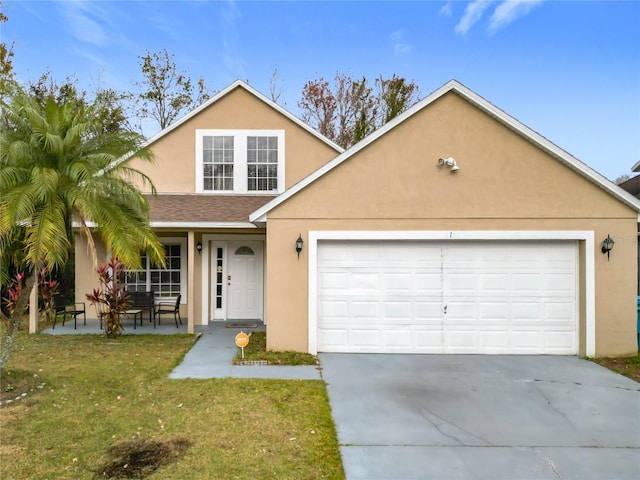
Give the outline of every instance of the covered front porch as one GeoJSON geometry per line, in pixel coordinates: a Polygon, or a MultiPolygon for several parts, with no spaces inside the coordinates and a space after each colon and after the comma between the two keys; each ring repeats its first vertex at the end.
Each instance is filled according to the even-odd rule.
{"type": "MultiPolygon", "coordinates": [[[[265,230],[247,221],[250,213],[273,197],[261,196],[227,196],[159,195],[149,198],[151,223],[165,249],[167,264],[164,268],[154,265],[143,256],[141,270],[126,271],[124,282],[128,292],[153,292],[156,302],[174,302],[180,295],[180,313],[186,333],[192,333],[214,321],[264,321],[265,230]]],[[[86,300],[86,296],[97,284],[97,278],[86,240],[76,235],[75,302],[86,302],[87,313],[93,309],[86,300]]],[[[93,238],[100,263],[109,257],[109,253],[99,239],[93,238]]],[[[31,332],[38,331],[37,323],[31,320],[31,332]]],[[[94,332],[100,328],[93,324],[94,332]]]]}

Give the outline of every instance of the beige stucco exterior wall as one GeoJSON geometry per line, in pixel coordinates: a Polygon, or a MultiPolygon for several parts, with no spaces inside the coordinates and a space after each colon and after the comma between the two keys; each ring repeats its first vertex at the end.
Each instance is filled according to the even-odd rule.
{"type": "MultiPolygon", "coordinates": [[[[152,180],[158,192],[171,193],[195,193],[196,170],[195,133],[197,129],[238,129],[285,130],[285,187],[288,188],[337,155],[337,151],[321,140],[244,89],[238,87],[172,131],[153,143],[150,147],[155,157],[153,163],[143,162],[138,159],[132,160],[131,165],[148,175],[152,180]]],[[[144,191],[148,191],[148,186],[138,185],[144,191]]]]}
{"type": "MultiPolygon", "coordinates": [[[[306,242],[310,230],[424,230],[447,231],[470,230],[577,230],[594,232],[596,351],[597,356],[632,354],[635,350],[637,212],[622,203],[455,94],[450,92],[270,212],[267,225],[267,294],[268,348],[307,351],[308,260],[306,247],[298,262],[293,243],[300,232],[306,242]],[[437,158],[449,156],[457,160],[461,170],[455,174],[437,166],[437,158]],[[617,241],[609,262],[598,248],[608,233],[617,241]]],[[[585,249],[581,244],[581,297],[585,287],[584,273],[585,249]]],[[[584,353],[584,314],[581,310],[580,341],[584,353]]]]}

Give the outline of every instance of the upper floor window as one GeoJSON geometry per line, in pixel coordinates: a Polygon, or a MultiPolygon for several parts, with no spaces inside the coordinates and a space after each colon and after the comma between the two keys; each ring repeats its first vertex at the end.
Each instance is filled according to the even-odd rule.
{"type": "Polygon", "coordinates": [[[203,182],[205,190],[228,191],[233,191],[234,161],[234,136],[205,136],[203,139],[203,182]]]}
{"type": "Polygon", "coordinates": [[[196,130],[196,192],[245,193],[281,193],[284,189],[284,130],[196,130]]]}

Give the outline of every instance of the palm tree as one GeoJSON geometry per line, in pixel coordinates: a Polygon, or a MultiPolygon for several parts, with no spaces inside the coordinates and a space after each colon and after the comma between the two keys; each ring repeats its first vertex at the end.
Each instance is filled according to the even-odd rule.
{"type": "Polygon", "coordinates": [[[148,222],[148,203],[132,181],[141,179],[153,188],[149,178],[128,164],[132,156],[151,161],[152,154],[142,147],[143,139],[139,134],[129,131],[105,129],[100,116],[95,115],[94,107],[70,98],[60,102],[51,97],[39,101],[18,90],[7,103],[0,102],[0,265],[0,284],[7,285],[10,265],[27,273],[25,286],[3,335],[0,353],[0,372],[5,368],[15,332],[24,313],[35,278],[34,273],[45,268],[51,271],[64,265],[73,246],[75,229],[85,236],[92,249],[93,259],[97,263],[91,230],[96,232],[113,255],[128,267],[140,267],[140,252],[146,252],[154,262],[164,265],[164,251],[148,222]]]}

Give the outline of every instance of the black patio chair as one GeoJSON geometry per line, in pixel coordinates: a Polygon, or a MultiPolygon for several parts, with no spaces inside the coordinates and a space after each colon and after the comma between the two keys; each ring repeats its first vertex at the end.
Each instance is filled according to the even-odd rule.
{"type": "Polygon", "coordinates": [[[74,329],[77,329],[77,316],[82,314],[84,319],[84,324],[86,327],[86,306],[84,302],[76,302],[72,305],[66,305],[63,298],[60,296],[54,296],[54,320],[52,328],[54,330],[59,315],[62,315],[62,325],[64,326],[67,314],[74,317],[74,329]]]}
{"type": "Polygon", "coordinates": [[[161,314],[173,314],[175,322],[177,328],[179,329],[178,320],[182,326],[182,321],[180,315],[179,309],[180,305],[181,296],[180,293],[177,297],[175,302],[158,302],[156,305],[155,315],[158,319],[159,326],[161,322],[161,314]]]}

